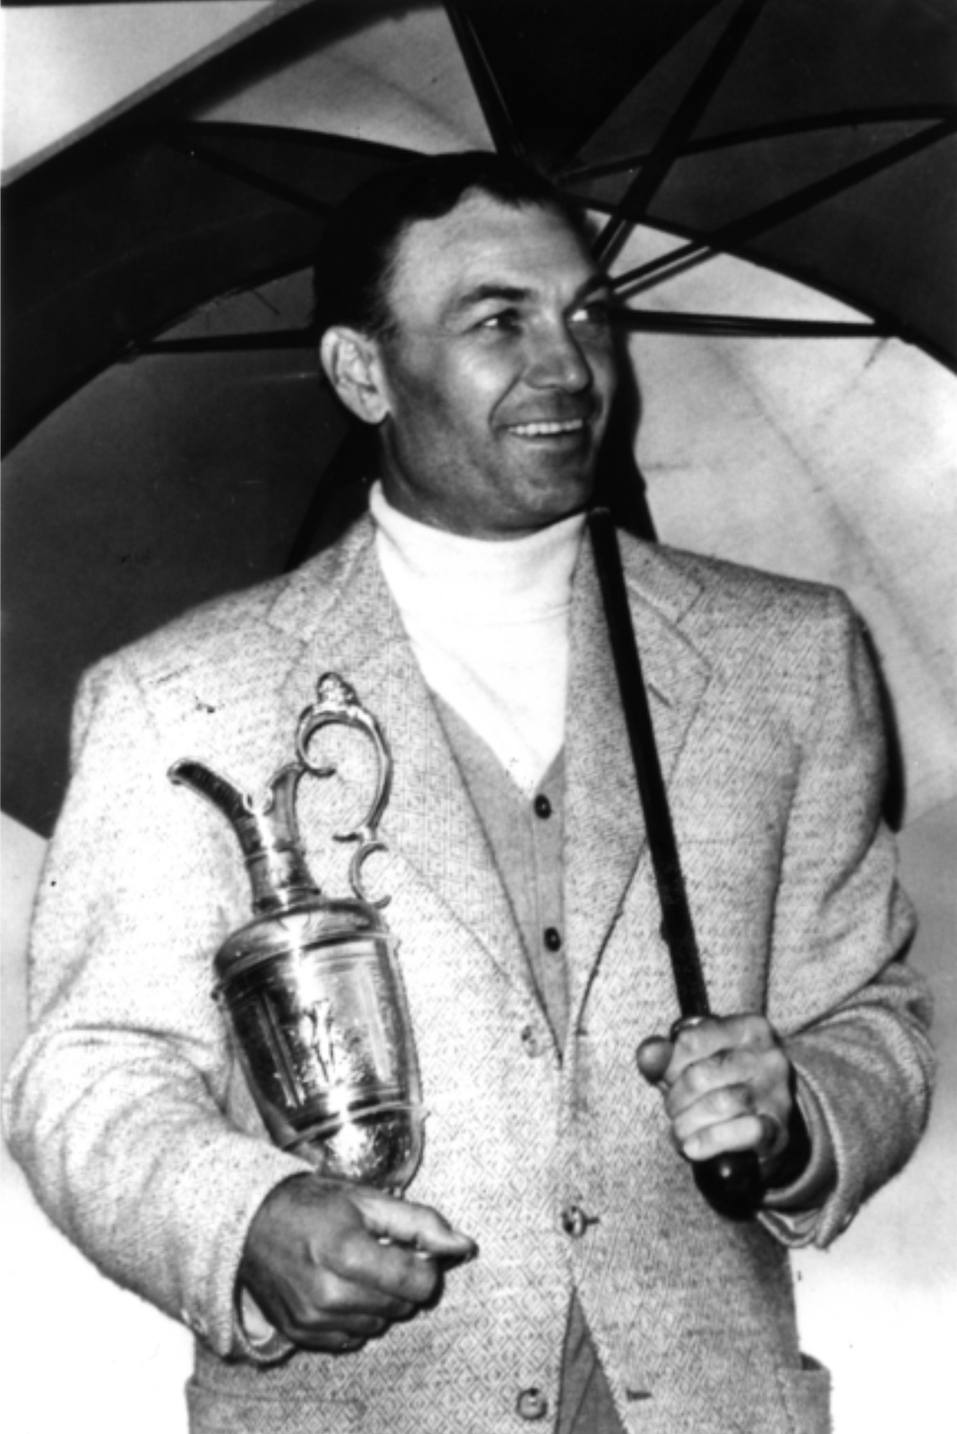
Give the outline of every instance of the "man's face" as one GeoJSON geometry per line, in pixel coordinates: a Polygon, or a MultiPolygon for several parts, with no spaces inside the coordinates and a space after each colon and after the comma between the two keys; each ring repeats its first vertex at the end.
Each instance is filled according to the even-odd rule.
{"type": "Polygon", "coordinates": [[[400,239],[388,299],[396,331],[377,343],[387,413],[383,421],[384,491],[391,504],[411,517],[451,531],[486,538],[519,537],[582,508],[590,499],[597,457],[615,387],[615,361],[608,321],[607,289],[580,239],[557,212],[536,205],[513,207],[473,190],[446,217],[412,224],[400,239]]]}

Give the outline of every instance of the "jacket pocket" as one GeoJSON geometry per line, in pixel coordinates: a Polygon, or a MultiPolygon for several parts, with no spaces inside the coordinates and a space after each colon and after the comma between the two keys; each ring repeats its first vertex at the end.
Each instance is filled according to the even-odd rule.
{"type": "MultiPolygon", "coordinates": [[[[829,1403],[830,1378],[826,1370],[805,1358],[800,1365],[751,1364],[746,1356],[747,1338],[732,1339],[718,1336],[709,1351],[687,1362],[683,1370],[666,1382],[649,1384],[641,1406],[641,1422],[636,1426],[653,1434],[788,1434],[831,1434],[829,1403]]],[[[633,1391],[642,1387],[633,1380],[633,1391]]],[[[635,1399],[635,1392],[625,1397],[635,1399]]]]}
{"type": "Polygon", "coordinates": [[[190,1434],[312,1434],[327,1429],[338,1434],[357,1434],[366,1427],[367,1403],[360,1399],[328,1399],[323,1396],[319,1402],[305,1398],[260,1396],[253,1389],[246,1393],[231,1392],[202,1385],[193,1377],[186,1384],[190,1434]]]}
{"type": "Polygon", "coordinates": [[[779,1368],[776,1372],[783,1399],[791,1424],[793,1434],[829,1434],[832,1428],[830,1414],[830,1393],[831,1383],[829,1371],[810,1356],[802,1355],[800,1368],[795,1369],[779,1368]]]}

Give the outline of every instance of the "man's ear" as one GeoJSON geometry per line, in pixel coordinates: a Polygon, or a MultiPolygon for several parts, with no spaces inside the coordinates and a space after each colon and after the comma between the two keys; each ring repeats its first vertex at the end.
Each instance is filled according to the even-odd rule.
{"type": "Polygon", "coordinates": [[[353,414],[366,423],[379,424],[389,411],[377,341],[362,332],[343,326],[334,326],[325,331],[320,341],[319,356],[323,369],[338,397],[353,414]]]}

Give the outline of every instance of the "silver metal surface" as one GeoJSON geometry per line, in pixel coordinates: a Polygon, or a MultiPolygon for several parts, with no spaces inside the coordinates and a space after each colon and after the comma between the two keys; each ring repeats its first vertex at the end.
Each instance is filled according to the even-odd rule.
{"type": "Polygon", "coordinates": [[[423,1118],[415,1049],[394,941],[378,909],[388,898],[369,903],[362,889],[361,864],[372,851],[384,849],[376,830],[391,789],[391,756],[377,720],[362,707],[349,683],[329,672],[317,684],[317,702],[302,712],[296,734],[297,760],[280,768],[267,783],[265,798],[259,803],[198,761],[182,760],[170,768],[170,778],[205,797],[230,823],[244,855],[251,882],[254,919],[228,937],[215,957],[216,995],[229,1024],[252,1095],[274,1142],[303,1156],[325,1174],[401,1192],[421,1162],[423,1118]],[[359,843],[349,871],[355,898],[326,899],[308,871],[298,829],[296,799],[303,776],[326,777],[331,769],[313,764],[307,749],[316,730],[332,723],[353,727],[372,741],[376,756],[375,790],[366,816],[356,828],[335,838],[359,843]]]}

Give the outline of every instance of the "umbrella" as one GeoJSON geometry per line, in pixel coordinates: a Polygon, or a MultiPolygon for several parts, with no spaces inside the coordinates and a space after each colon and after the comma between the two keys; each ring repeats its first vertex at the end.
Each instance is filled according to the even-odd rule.
{"type": "MultiPolygon", "coordinates": [[[[714,344],[727,356],[842,338],[857,402],[880,355],[910,341],[921,380],[946,397],[939,364],[957,368],[953,289],[954,190],[946,168],[955,133],[955,17],[949,8],[916,0],[645,0],[460,1],[446,6],[324,3],[272,7],[273,22],[175,77],[39,164],[22,163],[4,193],[7,380],[4,387],[6,636],[4,809],[47,832],[63,791],[68,703],[79,671],[97,656],[203,597],[275,572],[328,538],[350,513],[349,476],[362,458],[343,449],[350,430],[313,381],[307,267],[328,208],[366,175],[425,149],[485,144],[528,156],[606,218],[598,244],[617,272],[640,343],[639,374],[645,410],[638,451],[662,535],[702,545],[672,504],[693,485],[692,517],[701,515],[699,455],[658,493],[654,413],[655,363],[682,389],[705,365],[714,392],[714,344]],[[810,314],[792,285],[772,279],[769,307],[741,295],[750,284],[765,296],[775,271],[814,285],[810,314]]],[[[908,641],[894,615],[903,591],[908,614],[915,595],[895,577],[875,583],[882,631],[916,694],[918,747],[933,754],[926,782],[947,794],[947,686],[929,640],[919,645],[920,680],[910,682],[908,641]]],[[[717,551],[730,514],[756,501],[750,484],[705,505],[705,545],[717,551]]],[[[795,371],[806,361],[786,357],[777,403],[792,406],[795,371]]],[[[764,557],[755,535],[731,556],[764,557]]],[[[917,503],[916,541],[934,520],[917,503]]],[[[832,544],[838,581],[849,548],[832,544]]]]}
{"type": "MultiPolygon", "coordinates": [[[[441,6],[342,0],[18,8],[6,0],[5,249],[5,809],[46,833],[63,789],[69,697],[85,663],[200,598],[276,571],[346,518],[349,429],[318,386],[307,334],[311,287],[306,261],[323,218],[298,202],[304,186],[318,205],[394,151],[520,144],[609,218],[622,199],[644,222],[604,238],[618,274],[637,270],[629,302],[651,313],[632,342],[642,404],[636,451],[657,533],[670,543],[846,586],[869,621],[894,696],[909,781],[904,871],[923,918],[915,959],[937,973],[942,1086],[930,1133],[911,1170],[885,1191],[826,1261],[797,1257],[802,1337],[834,1367],[837,1427],[877,1431],[940,1418],[949,1349],[941,1304],[951,1279],[953,1076],[945,1069],[954,1013],[945,958],[954,924],[952,881],[957,749],[952,635],[955,420],[952,183],[943,124],[953,119],[954,7],[946,0],[779,0],[728,29],[740,7],[678,0],[504,0],[455,6],[460,39],[441,6]],[[833,327],[842,337],[775,336],[739,320],[833,327]],[[33,26],[62,30],[68,17],[70,43],[60,66],[33,26]],[[22,88],[38,96],[42,132],[16,124],[22,88]],[[809,201],[777,227],[767,222],[790,185],[809,201]],[[706,106],[710,53],[734,60],[706,106]],[[271,192],[250,181],[266,150],[277,152],[271,192]],[[868,173],[857,168],[910,138],[918,146],[868,173]],[[225,154],[216,170],[189,147],[202,139],[225,154]],[[844,192],[814,188],[842,171],[859,180],[844,192]],[[327,195],[313,186],[312,158],[334,175],[327,195]],[[68,106],[76,82],[92,75],[80,105],[68,106]],[[282,166],[277,154],[288,140],[300,160],[282,166]]],[[[45,1316],[36,1269],[52,1270],[76,1330],[66,1398],[37,1380],[32,1347],[14,1348],[14,1393],[59,1417],[89,1406],[103,1431],[143,1420],[143,1388],[149,1389],[148,1428],[177,1429],[188,1354],[182,1333],[79,1268],[13,1205],[16,1301],[24,1331],[45,1316]],[[102,1380],[105,1330],[116,1378],[102,1380]]],[[[6,919],[31,887],[41,838],[15,829],[5,864],[6,919]]],[[[4,1017],[18,1037],[15,978],[5,990],[4,1017]]],[[[6,931],[5,977],[18,954],[6,931]]]]}

